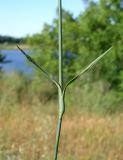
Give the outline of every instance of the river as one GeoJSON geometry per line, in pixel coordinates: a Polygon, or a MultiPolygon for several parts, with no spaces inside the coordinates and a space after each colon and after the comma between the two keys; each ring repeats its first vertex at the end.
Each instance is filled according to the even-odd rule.
{"type": "MultiPolygon", "coordinates": [[[[18,50],[2,50],[1,49],[0,54],[2,54],[6,56],[6,60],[9,61],[11,62],[9,62],[4,64],[0,64],[0,67],[2,67],[2,69],[6,72],[20,71],[25,73],[28,74],[32,73],[32,69],[30,65],[28,64],[26,59],[22,53],[18,50]]],[[[29,52],[28,50],[27,53],[29,52]]]]}

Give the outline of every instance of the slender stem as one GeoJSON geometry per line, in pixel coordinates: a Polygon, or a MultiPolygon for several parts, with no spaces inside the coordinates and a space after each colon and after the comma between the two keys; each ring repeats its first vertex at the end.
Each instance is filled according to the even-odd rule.
{"type": "Polygon", "coordinates": [[[64,97],[63,94],[63,58],[62,43],[62,0],[58,0],[59,10],[59,82],[60,88],[58,88],[59,104],[59,112],[58,123],[56,135],[55,153],[54,160],[57,160],[58,154],[59,145],[60,137],[62,123],[63,115],[65,111],[64,97]]]}
{"type": "Polygon", "coordinates": [[[58,0],[59,4],[59,85],[60,83],[62,90],[63,88],[63,60],[62,45],[62,4],[61,0],[58,0]]]}
{"type": "Polygon", "coordinates": [[[55,148],[55,155],[54,160],[57,160],[58,154],[59,143],[61,130],[62,121],[62,117],[61,119],[58,119],[58,123],[56,137],[56,143],[57,141],[55,148]]]}
{"type": "Polygon", "coordinates": [[[59,111],[58,124],[57,128],[56,137],[55,152],[55,155],[54,160],[57,160],[58,154],[59,144],[61,129],[62,121],[65,110],[64,96],[62,92],[62,89],[60,93],[59,96],[60,94],[59,101],[59,111]]]}

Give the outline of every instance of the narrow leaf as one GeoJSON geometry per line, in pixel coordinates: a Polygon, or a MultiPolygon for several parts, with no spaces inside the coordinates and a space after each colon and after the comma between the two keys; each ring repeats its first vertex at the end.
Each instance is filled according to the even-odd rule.
{"type": "Polygon", "coordinates": [[[25,57],[34,65],[41,71],[42,71],[42,72],[46,78],[47,78],[52,82],[59,88],[60,86],[58,82],[57,82],[50,76],[49,75],[43,68],[43,67],[38,64],[37,65],[37,61],[36,63],[35,60],[31,57],[17,45],[18,48],[25,57]]]}
{"type": "Polygon", "coordinates": [[[64,89],[64,93],[67,87],[68,86],[81,76],[83,74],[91,68],[100,60],[113,48],[111,47],[106,51],[93,61],[86,67],[84,68],[86,69],[84,69],[77,75],[69,81],[66,85],[64,89]]]}

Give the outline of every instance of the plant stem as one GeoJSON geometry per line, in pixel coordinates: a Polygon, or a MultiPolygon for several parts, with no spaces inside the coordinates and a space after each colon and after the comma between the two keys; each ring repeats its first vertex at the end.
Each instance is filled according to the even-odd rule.
{"type": "Polygon", "coordinates": [[[59,89],[59,113],[58,122],[56,134],[56,138],[55,151],[55,155],[54,160],[57,160],[58,155],[59,143],[60,138],[61,130],[62,121],[65,110],[64,96],[61,89],[59,89]]]}
{"type": "Polygon", "coordinates": [[[63,60],[62,45],[62,5],[61,0],[58,0],[59,8],[59,83],[61,87],[62,91],[63,89],[63,60]]]}
{"type": "Polygon", "coordinates": [[[54,160],[57,160],[58,154],[59,143],[61,130],[62,120],[63,117],[62,117],[58,119],[58,123],[56,137],[56,142],[55,151],[55,155],[54,160]]]}
{"type": "Polygon", "coordinates": [[[54,160],[57,160],[58,154],[59,145],[60,137],[62,123],[63,115],[65,111],[64,97],[63,92],[63,58],[62,43],[62,4],[61,0],[58,0],[59,12],[59,82],[60,88],[58,89],[58,93],[59,107],[59,111],[58,124],[56,134],[56,140],[55,149],[55,153],[54,160]]]}
{"type": "Polygon", "coordinates": [[[62,90],[58,92],[60,92],[59,96],[60,94],[59,101],[59,111],[58,124],[57,128],[56,137],[55,152],[55,155],[54,160],[57,160],[58,154],[59,143],[61,130],[62,121],[65,110],[64,96],[62,92],[62,90]]]}

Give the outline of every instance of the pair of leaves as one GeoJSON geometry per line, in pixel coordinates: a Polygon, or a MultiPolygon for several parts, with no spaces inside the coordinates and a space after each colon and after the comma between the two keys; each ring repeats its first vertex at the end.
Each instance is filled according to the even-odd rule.
{"type": "MultiPolygon", "coordinates": [[[[73,78],[69,81],[68,82],[65,86],[63,92],[65,95],[65,92],[68,86],[71,84],[86,72],[91,68],[100,60],[112,49],[112,47],[110,48],[98,57],[87,66],[78,74],[73,78]]],[[[38,64],[38,63],[34,61],[35,60],[31,58],[33,57],[31,57],[23,50],[17,45],[18,48],[25,57],[33,64],[43,73],[46,78],[47,78],[59,88],[57,89],[61,89],[61,87],[59,83],[53,79],[45,69],[43,69],[43,67],[38,64]]]]}

